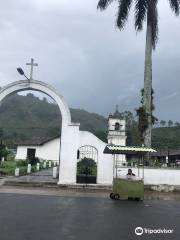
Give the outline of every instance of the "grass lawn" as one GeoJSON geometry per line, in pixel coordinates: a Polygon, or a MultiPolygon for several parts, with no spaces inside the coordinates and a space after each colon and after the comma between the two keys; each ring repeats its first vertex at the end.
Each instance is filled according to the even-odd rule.
{"type": "MultiPolygon", "coordinates": [[[[18,161],[5,161],[0,163],[0,176],[14,176],[15,172],[15,169],[18,167],[20,171],[20,175],[26,175],[27,173],[27,168],[28,162],[26,161],[20,160],[18,161]]],[[[31,171],[34,172],[36,171],[36,165],[32,165],[34,166],[31,166],[31,171]]],[[[42,163],[40,163],[40,169],[42,169],[42,163]]]]}

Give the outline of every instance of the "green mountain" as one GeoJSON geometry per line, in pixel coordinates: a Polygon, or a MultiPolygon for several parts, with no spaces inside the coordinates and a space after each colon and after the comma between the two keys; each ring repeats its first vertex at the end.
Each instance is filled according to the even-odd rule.
{"type": "MultiPolygon", "coordinates": [[[[52,137],[60,134],[61,116],[57,105],[53,103],[48,102],[46,98],[42,99],[42,100],[32,94],[25,96],[14,94],[3,101],[0,106],[0,137],[9,147],[13,147],[16,143],[20,141],[32,139],[35,137],[52,137]]],[[[80,129],[89,131],[93,133],[97,136],[104,141],[106,141],[107,135],[107,120],[106,118],[95,113],[90,113],[84,110],[80,109],[70,109],[73,122],[80,122],[80,129]]],[[[152,137],[153,146],[162,148],[171,147],[171,148],[180,147],[180,125],[175,127],[168,127],[154,128],[153,131],[152,137]]],[[[126,112],[121,113],[121,116],[126,119],[127,125],[127,145],[139,145],[140,143],[136,119],[134,117],[132,113],[128,111],[124,111],[126,112]]]]}
{"type": "MultiPolygon", "coordinates": [[[[14,94],[3,101],[0,107],[0,127],[3,131],[3,133],[0,133],[1,138],[10,146],[14,145],[17,142],[28,139],[31,139],[35,137],[52,137],[60,134],[61,118],[60,112],[58,106],[53,103],[49,103],[45,98],[41,100],[37,97],[32,94],[25,96],[14,94]]],[[[95,134],[103,140],[106,140],[107,121],[104,117],[94,113],[90,113],[84,110],[78,109],[70,109],[73,122],[80,122],[80,129],[89,131],[95,134]]]]}
{"type": "Polygon", "coordinates": [[[158,148],[168,148],[166,147],[172,148],[176,148],[180,147],[180,127],[178,126],[174,127],[162,127],[153,129],[152,136],[152,142],[153,146],[157,147],[158,148]]]}

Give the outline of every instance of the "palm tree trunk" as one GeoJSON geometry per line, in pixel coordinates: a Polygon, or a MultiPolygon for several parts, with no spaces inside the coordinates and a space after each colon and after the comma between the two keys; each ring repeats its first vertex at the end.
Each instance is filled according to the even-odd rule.
{"type": "Polygon", "coordinates": [[[144,145],[148,147],[151,147],[151,141],[152,123],[152,27],[150,22],[148,18],[147,20],[147,26],[146,41],[145,60],[144,80],[144,88],[143,105],[146,112],[148,116],[148,127],[145,132],[144,135],[144,145]]]}

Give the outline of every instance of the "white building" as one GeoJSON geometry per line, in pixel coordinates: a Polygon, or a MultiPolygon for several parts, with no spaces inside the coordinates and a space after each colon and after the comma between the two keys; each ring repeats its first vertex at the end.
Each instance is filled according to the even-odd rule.
{"type": "MultiPolygon", "coordinates": [[[[38,158],[41,160],[47,160],[52,161],[59,162],[60,144],[60,136],[56,136],[52,138],[35,138],[29,141],[24,141],[18,144],[17,149],[16,158],[17,160],[22,159],[20,160],[25,160],[33,156],[38,158]]],[[[77,160],[85,158],[90,158],[98,162],[98,158],[100,153],[104,155],[103,157],[107,157],[107,155],[103,154],[104,147],[107,143],[103,142],[94,135],[92,133],[84,131],[80,131],[80,145],[81,145],[77,151],[77,160]]],[[[116,109],[116,111],[113,115],[109,115],[108,124],[108,137],[107,137],[108,144],[112,144],[124,146],[126,145],[126,139],[125,120],[121,119],[120,113],[116,109]]],[[[121,160],[123,156],[121,154],[120,158],[121,160]]]]}
{"type": "Polygon", "coordinates": [[[41,160],[50,160],[55,162],[59,162],[60,142],[60,138],[61,137],[57,136],[53,138],[35,138],[30,141],[25,141],[21,143],[19,143],[17,147],[16,160],[25,160],[29,158],[30,157],[36,157],[40,159],[41,160]]]}
{"type": "MultiPolygon", "coordinates": [[[[80,123],[73,123],[71,119],[71,114],[68,106],[64,98],[58,91],[48,84],[44,82],[35,80],[31,77],[30,81],[28,80],[22,80],[11,83],[7,85],[0,89],[0,102],[5,98],[11,94],[19,92],[28,90],[32,90],[44,93],[52,98],[57,104],[62,117],[61,132],[61,137],[54,139],[44,141],[37,144],[23,145],[22,144],[17,147],[17,152],[16,159],[26,159],[28,154],[44,159],[55,161],[60,160],[59,175],[58,184],[76,184],[77,169],[77,165],[78,157],[86,156],[84,154],[90,155],[94,158],[97,163],[97,184],[112,184],[113,178],[113,159],[112,155],[105,155],[103,152],[107,144],[96,137],[96,136],[89,132],[80,130],[80,123]]],[[[121,131],[117,129],[117,125],[110,124],[115,130],[109,129],[109,134],[108,141],[114,141],[122,142],[117,138],[119,137],[124,139],[125,138],[121,131]]],[[[33,68],[33,58],[32,60],[32,66],[33,68]]],[[[121,126],[122,130],[124,128],[121,126]]]]}
{"type": "MultiPolygon", "coordinates": [[[[79,131],[79,147],[77,150],[77,162],[85,157],[93,159],[97,164],[103,168],[103,171],[99,172],[98,175],[101,174],[104,179],[104,183],[109,183],[108,176],[112,172],[113,164],[112,165],[113,159],[111,155],[104,154],[103,152],[107,144],[99,139],[93,134],[89,132],[85,131],[79,131]]],[[[60,136],[57,136],[53,138],[47,138],[41,139],[37,138],[30,141],[26,141],[22,143],[18,144],[17,149],[16,159],[25,160],[32,156],[37,157],[41,160],[45,160],[52,161],[59,163],[60,143],[61,139],[60,136]]],[[[126,145],[126,137],[125,120],[121,119],[118,110],[113,115],[109,115],[108,124],[108,135],[107,140],[109,144],[114,144],[124,146],[126,145]]],[[[126,160],[124,155],[115,155],[115,163],[121,166],[126,160]]],[[[67,147],[67,151],[71,148],[67,147]]]]}

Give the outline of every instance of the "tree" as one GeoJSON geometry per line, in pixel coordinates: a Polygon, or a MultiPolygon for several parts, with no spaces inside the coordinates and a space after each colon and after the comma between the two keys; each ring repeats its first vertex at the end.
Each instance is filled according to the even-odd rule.
{"type": "MultiPolygon", "coordinates": [[[[144,21],[148,22],[147,23],[146,38],[145,65],[144,70],[144,84],[143,103],[143,107],[147,116],[148,120],[148,124],[144,134],[144,144],[147,146],[151,146],[152,119],[152,50],[155,49],[158,38],[158,15],[157,6],[158,0],[99,0],[98,5],[99,10],[105,10],[111,3],[116,1],[118,4],[118,8],[116,24],[119,29],[123,30],[128,18],[130,8],[133,2],[135,2],[135,29],[140,32],[143,28],[144,21]]],[[[171,9],[175,12],[176,15],[179,15],[180,5],[180,0],[169,0],[170,5],[171,9]]]]}
{"type": "Polygon", "coordinates": [[[166,121],[162,120],[161,119],[160,124],[163,128],[166,124],[166,121]]]}
{"type": "Polygon", "coordinates": [[[0,144],[0,164],[1,162],[3,157],[4,157],[5,161],[7,157],[9,153],[10,153],[8,149],[7,150],[5,143],[4,145],[1,139],[0,144]]]}
{"type": "Polygon", "coordinates": [[[172,127],[173,126],[173,122],[174,121],[170,120],[168,122],[168,127],[172,127]]]}
{"type": "Polygon", "coordinates": [[[180,124],[179,122],[175,122],[174,124],[177,128],[178,126],[179,128],[180,124]]]}
{"type": "Polygon", "coordinates": [[[4,135],[4,132],[2,128],[0,128],[0,139],[1,141],[4,135]]]}

